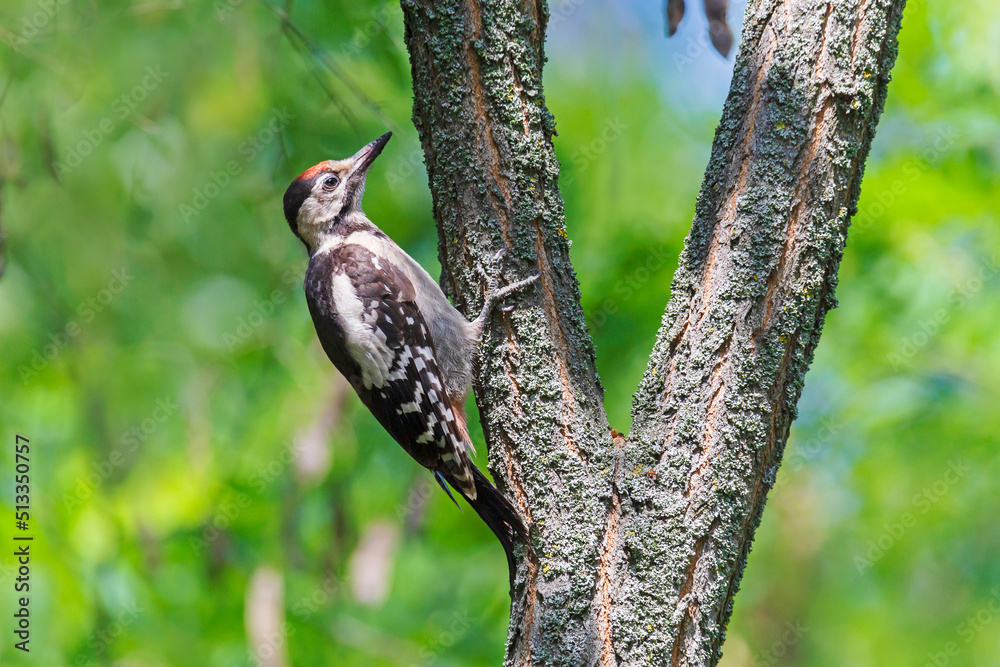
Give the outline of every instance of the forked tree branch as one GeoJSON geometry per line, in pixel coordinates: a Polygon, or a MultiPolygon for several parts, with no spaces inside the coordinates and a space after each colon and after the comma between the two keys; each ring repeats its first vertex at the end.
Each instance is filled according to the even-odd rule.
{"type": "Polygon", "coordinates": [[[692,226],[645,376],[634,398],[632,431],[627,439],[612,435],[602,403],[603,397],[569,254],[552,142],[553,122],[540,93],[546,8],[536,0],[402,0],[415,94],[414,118],[424,149],[439,232],[444,285],[467,314],[482,303],[483,271],[501,270],[509,282],[542,270],[539,286],[516,298],[517,309],[494,317],[484,340],[475,392],[490,450],[490,471],[531,524],[534,553],[520,556],[505,665],[714,665],[767,492],[775,477],[801,388],[828,309],[833,308],[836,277],[866,160],[894,61],[903,2],[886,0],[763,0],[749,3],[735,73],[692,226]],[[510,249],[498,268],[491,261],[501,248],[510,249]]]}

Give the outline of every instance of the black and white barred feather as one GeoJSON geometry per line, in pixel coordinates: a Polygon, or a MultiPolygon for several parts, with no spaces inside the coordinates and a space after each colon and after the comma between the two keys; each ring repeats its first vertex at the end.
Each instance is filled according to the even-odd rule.
{"type": "Polygon", "coordinates": [[[445,383],[437,364],[430,332],[414,300],[415,294],[412,284],[399,268],[360,245],[344,244],[319,253],[312,258],[306,278],[306,291],[309,308],[324,348],[331,360],[350,382],[363,402],[392,436],[421,465],[440,472],[466,496],[475,500],[477,494],[467,450],[469,445],[445,391],[445,383]]]}
{"type": "Polygon", "coordinates": [[[416,303],[413,284],[399,267],[358,244],[338,244],[316,253],[312,258],[304,281],[308,305],[323,348],[382,426],[420,464],[433,471],[462,494],[501,541],[508,553],[515,542],[526,540],[526,532],[515,510],[469,460],[472,445],[460,414],[461,406],[453,405],[437,362],[432,334],[416,303]]]}

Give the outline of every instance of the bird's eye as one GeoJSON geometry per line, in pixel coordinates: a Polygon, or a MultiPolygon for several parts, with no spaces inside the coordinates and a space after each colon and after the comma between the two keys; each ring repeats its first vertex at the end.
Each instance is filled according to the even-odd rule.
{"type": "Polygon", "coordinates": [[[323,185],[325,189],[330,190],[334,189],[339,183],[339,178],[334,175],[329,175],[324,181],[323,185]]]}

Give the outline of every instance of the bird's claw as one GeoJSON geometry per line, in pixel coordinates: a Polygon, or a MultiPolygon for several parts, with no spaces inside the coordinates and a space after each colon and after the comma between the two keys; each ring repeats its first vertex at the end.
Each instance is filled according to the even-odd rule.
{"type": "Polygon", "coordinates": [[[490,269],[493,273],[488,272],[486,268],[478,264],[476,269],[486,284],[486,295],[488,299],[491,294],[496,292],[498,288],[499,263],[507,252],[507,248],[503,247],[495,253],[492,259],[490,269]]]}
{"type": "MultiPolygon", "coordinates": [[[[487,278],[487,292],[482,311],[477,319],[478,322],[484,323],[493,307],[496,303],[510,294],[520,290],[530,285],[538,280],[542,274],[538,273],[526,279],[514,283],[498,289],[496,278],[487,278]]],[[[511,312],[513,307],[501,307],[502,312],[507,313],[511,312]]],[[[500,256],[507,251],[505,249],[496,254],[500,256]]]]}

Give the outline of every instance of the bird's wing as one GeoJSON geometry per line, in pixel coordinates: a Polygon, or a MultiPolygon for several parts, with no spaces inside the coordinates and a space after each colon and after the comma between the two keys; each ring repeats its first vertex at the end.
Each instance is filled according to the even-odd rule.
{"type": "Polygon", "coordinates": [[[361,399],[392,437],[415,459],[427,468],[440,471],[470,499],[476,499],[476,489],[466,448],[466,435],[445,390],[444,378],[438,366],[430,331],[415,302],[415,293],[411,282],[399,268],[358,245],[345,245],[331,251],[329,290],[338,311],[353,310],[354,317],[338,316],[347,353],[357,366],[356,373],[345,372],[361,399]]]}

